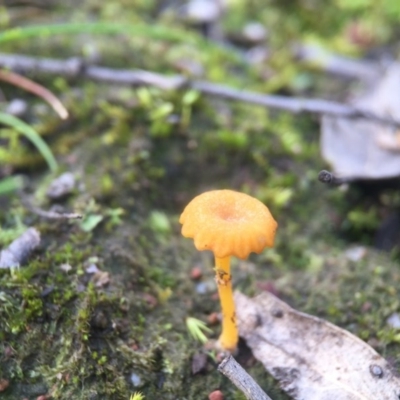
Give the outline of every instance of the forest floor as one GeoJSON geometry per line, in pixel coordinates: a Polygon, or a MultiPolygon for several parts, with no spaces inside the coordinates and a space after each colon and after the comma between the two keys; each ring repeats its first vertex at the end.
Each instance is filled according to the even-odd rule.
{"type": "MultiPolygon", "coordinates": [[[[333,187],[318,182],[318,171],[329,167],[319,153],[319,120],[315,116],[291,114],[241,102],[231,102],[184,87],[175,90],[112,84],[81,78],[30,72],[25,74],[57,94],[71,115],[64,122],[40,99],[8,84],[2,84],[3,108],[16,97],[28,104],[24,119],[41,134],[59,163],[57,171],[49,172],[40,153],[26,138],[10,134],[10,128],[0,130],[0,177],[23,175],[25,182],[24,190],[0,195],[0,246],[5,248],[28,227],[35,227],[41,234],[40,246],[20,269],[0,270],[0,382],[7,386],[0,396],[4,400],[33,399],[46,394],[55,399],[126,399],[137,390],[148,399],[206,399],[211,391],[220,389],[228,400],[245,398],[217,369],[216,353],[191,337],[186,324],[188,316],[201,319],[213,330],[206,336],[216,340],[221,329],[214,316],[219,310],[211,254],[197,252],[192,241],[180,235],[179,214],[194,196],[206,190],[225,188],[246,192],[266,203],[279,224],[275,247],[244,261],[233,260],[233,288],[251,296],[268,289],[298,310],[319,316],[361,337],[397,368],[400,357],[400,335],[386,320],[400,309],[398,292],[400,277],[397,249],[385,254],[374,249],[374,239],[385,217],[396,210],[400,201],[396,190],[356,185],[333,187]],[[65,197],[53,200],[45,194],[53,180],[65,171],[75,174],[75,188],[65,197]],[[26,206],[26,202],[45,210],[55,206],[62,211],[83,214],[83,220],[58,220],[42,218],[26,206]],[[199,367],[196,363],[199,354],[207,355],[199,367]]],[[[178,6],[163,2],[127,0],[99,5],[87,0],[75,8],[53,1],[40,3],[32,0],[30,6],[11,5],[0,10],[9,16],[0,21],[3,31],[19,26],[81,23],[75,32],[52,34],[17,34],[2,44],[2,52],[63,59],[77,56],[114,69],[139,69],[166,74],[199,74],[197,78],[257,92],[342,100],[357,86],[297,62],[290,51],[293,40],[312,40],[327,48],[353,56],[378,56],[380,49],[395,51],[395,17],[389,9],[372,18],[367,8],[351,9],[338,2],[334,8],[319,5],[256,1],[232,1],[218,23],[229,43],[202,39],[199,29],[175,16],[178,6]],[[241,36],[242,28],[254,20],[266,26],[266,59],[258,64],[248,61],[250,44],[241,36]],[[88,33],[82,25],[98,23],[97,32],[88,33]],[[112,34],[105,25],[119,26],[112,34]],[[145,27],[139,35],[135,30],[136,24],[145,27]],[[156,29],[165,29],[165,40],[156,29]]],[[[237,358],[273,400],[289,399],[241,344],[237,358]]]]}

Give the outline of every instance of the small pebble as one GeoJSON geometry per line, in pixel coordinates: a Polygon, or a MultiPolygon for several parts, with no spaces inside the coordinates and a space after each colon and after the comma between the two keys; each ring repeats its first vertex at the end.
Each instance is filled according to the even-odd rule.
{"type": "Polygon", "coordinates": [[[67,273],[68,272],[72,269],[72,266],[70,264],[64,263],[66,264],[61,264],[59,267],[61,271],[62,269],[62,271],[67,273]]]}
{"type": "Polygon", "coordinates": [[[224,400],[224,396],[222,392],[220,390],[216,390],[212,392],[211,392],[208,397],[209,400],[224,400]]]}
{"type": "Polygon", "coordinates": [[[195,375],[206,370],[207,364],[207,355],[203,353],[197,353],[193,355],[191,364],[192,374],[195,375]]]}
{"type": "Polygon", "coordinates": [[[345,251],[345,256],[351,261],[355,261],[353,262],[359,261],[365,257],[367,253],[367,249],[365,247],[361,246],[354,246],[356,247],[349,248],[349,249],[345,251]]]}
{"type": "Polygon", "coordinates": [[[51,183],[46,193],[50,199],[58,199],[65,196],[69,194],[74,190],[76,181],[75,180],[75,176],[70,172],[66,172],[61,175],[51,183]]]}
{"type": "Polygon", "coordinates": [[[265,27],[260,23],[256,22],[250,22],[244,27],[243,32],[244,37],[250,42],[254,43],[258,43],[264,40],[266,40],[265,39],[267,35],[267,31],[265,27]]]}
{"type": "Polygon", "coordinates": [[[390,315],[387,320],[387,324],[391,327],[395,329],[400,329],[400,316],[398,313],[394,313],[390,315]]]}
{"type": "Polygon", "coordinates": [[[89,264],[89,266],[85,269],[86,273],[91,274],[95,274],[99,272],[100,272],[100,271],[96,265],[94,264],[89,264]]]}
{"type": "Polygon", "coordinates": [[[137,374],[133,372],[130,376],[130,380],[133,385],[133,386],[137,387],[141,385],[142,381],[141,377],[137,374]]]}
{"type": "Polygon", "coordinates": [[[190,273],[190,278],[193,280],[199,280],[202,276],[202,271],[200,267],[193,267],[190,273]]]}
{"type": "Polygon", "coordinates": [[[8,105],[6,108],[6,113],[10,114],[17,117],[23,116],[27,112],[28,108],[28,106],[27,102],[21,99],[13,99],[8,105]]]}
{"type": "Polygon", "coordinates": [[[193,22],[198,23],[210,23],[215,21],[219,19],[221,15],[221,9],[219,5],[216,1],[212,0],[191,0],[186,6],[186,17],[193,22]]]}
{"type": "Polygon", "coordinates": [[[201,294],[206,294],[208,290],[207,291],[207,287],[206,283],[202,282],[201,282],[197,284],[195,288],[196,292],[196,293],[201,294]]]}

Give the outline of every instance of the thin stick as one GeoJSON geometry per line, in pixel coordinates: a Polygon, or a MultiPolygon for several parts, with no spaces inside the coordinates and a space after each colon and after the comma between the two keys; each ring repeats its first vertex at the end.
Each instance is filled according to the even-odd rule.
{"type": "Polygon", "coordinates": [[[89,78],[94,80],[118,84],[139,85],[146,85],[158,87],[165,90],[176,90],[186,86],[202,93],[224,98],[297,113],[306,112],[323,115],[329,115],[346,118],[361,118],[370,120],[377,123],[391,126],[400,127],[400,121],[349,105],[317,98],[300,98],[270,95],[241,90],[205,81],[190,81],[182,75],[167,76],[149,71],[137,70],[121,70],[95,66],[85,66],[83,61],[77,58],[63,60],[29,57],[20,55],[4,54],[0,53],[0,66],[11,70],[27,72],[40,72],[49,73],[71,77],[78,77],[89,78]]]}
{"type": "Polygon", "coordinates": [[[220,363],[218,367],[218,371],[224,375],[239,389],[244,393],[246,399],[251,400],[272,400],[261,388],[253,379],[236,361],[230,354],[220,363]]]}
{"type": "Polygon", "coordinates": [[[60,213],[52,211],[47,211],[36,207],[30,206],[29,211],[41,217],[49,219],[60,219],[58,220],[65,219],[82,219],[83,215],[76,213],[60,213]]]}
{"type": "Polygon", "coordinates": [[[50,104],[50,105],[60,117],[62,119],[68,119],[68,112],[61,102],[54,94],[44,87],[29,79],[13,72],[4,70],[0,70],[0,80],[4,81],[19,87],[36,95],[42,98],[50,104]]]}
{"type": "Polygon", "coordinates": [[[81,219],[84,217],[80,214],[76,213],[62,213],[51,211],[47,211],[37,207],[32,204],[26,195],[22,193],[21,196],[21,202],[24,207],[31,212],[43,218],[52,219],[56,219],[60,220],[67,219],[81,219]]]}

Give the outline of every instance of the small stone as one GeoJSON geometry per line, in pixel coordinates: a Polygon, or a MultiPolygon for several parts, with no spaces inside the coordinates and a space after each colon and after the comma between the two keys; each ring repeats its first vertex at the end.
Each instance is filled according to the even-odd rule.
{"type": "Polygon", "coordinates": [[[100,271],[96,265],[94,264],[89,264],[89,266],[85,269],[86,273],[91,274],[95,274],[99,272],[100,272],[100,271]]]}
{"type": "Polygon", "coordinates": [[[69,264],[65,263],[66,264],[61,264],[59,268],[64,272],[68,273],[72,268],[73,267],[69,264]]]}
{"type": "Polygon", "coordinates": [[[222,392],[220,390],[216,390],[212,392],[211,392],[208,397],[209,400],[224,400],[224,396],[222,392]]]}
{"type": "Polygon", "coordinates": [[[202,272],[201,268],[196,266],[197,267],[192,268],[192,269],[190,273],[190,278],[193,280],[199,280],[202,276],[202,272]]]}
{"type": "Polygon", "coordinates": [[[221,8],[217,2],[213,0],[192,0],[187,4],[186,9],[186,17],[193,22],[198,23],[210,23],[215,21],[219,19],[221,15],[221,8]]]}
{"type": "Polygon", "coordinates": [[[349,249],[345,251],[345,255],[349,260],[354,262],[359,261],[365,257],[367,253],[367,249],[363,246],[354,246],[356,247],[349,248],[349,249]]]}
{"type": "Polygon", "coordinates": [[[8,105],[6,108],[6,113],[18,117],[22,116],[26,113],[28,109],[28,105],[26,101],[21,99],[16,98],[18,99],[13,99],[8,105]]]}
{"type": "Polygon", "coordinates": [[[74,190],[75,186],[75,179],[74,175],[70,172],[66,172],[61,175],[51,183],[46,193],[50,199],[58,199],[63,197],[69,194],[74,190]]]}
{"type": "Polygon", "coordinates": [[[216,285],[214,277],[209,279],[205,281],[202,281],[196,284],[195,289],[196,293],[201,294],[205,294],[214,292],[216,289],[216,285]]]}
{"type": "Polygon", "coordinates": [[[141,377],[137,374],[133,372],[130,376],[130,380],[133,386],[137,387],[141,385],[142,381],[141,377]]]}
{"type": "Polygon", "coordinates": [[[387,320],[387,324],[391,327],[395,329],[400,329],[400,316],[398,313],[394,313],[390,315],[387,320]]]}
{"type": "Polygon", "coordinates": [[[244,37],[250,42],[253,43],[258,43],[266,39],[267,34],[267,30],[266,29],[261,23],[255,22],[250,22],[244,27],[243,32],[244,37]]]}
{"type": "Polygon", "coordinates": [[[201,294],[206,294],[207,292],[207,285],[203,282],[201,282],[197,284],[195,288],[196,292],[196,293],[201,294]]]}
{"type": "Polygon", "coordinates": [[[1,392],[5,391],[8,387],[9,385],[9,381],[5,379],[0,379],[0,392],[1,392]]]}
{"type": "Polygon", "coordinates": [[[193,355],[191,364],[192,374],[195,375],[206,370],[207,364],[207,355],[203,353],[197,353],[193,355]]]}

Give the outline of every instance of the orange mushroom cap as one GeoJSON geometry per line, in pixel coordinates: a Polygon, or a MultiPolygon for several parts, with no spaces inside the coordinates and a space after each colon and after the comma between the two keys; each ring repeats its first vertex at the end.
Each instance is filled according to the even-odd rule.
{"type": "Polygon", "coordinates": [[[180,217],[179,221],[182,225],[182,236],[194,239],[195,247],[199,250],[211,250],[217,258],[221,258],[233,255],[241,259],[246,259],[251,252],[260,253],[264,248],[273,246],[277,223],[272,216],[269,210],[263,203],[249,195],[229,190],[214,190],[202,194],[194,198],[186,207],[180,217]]]}

